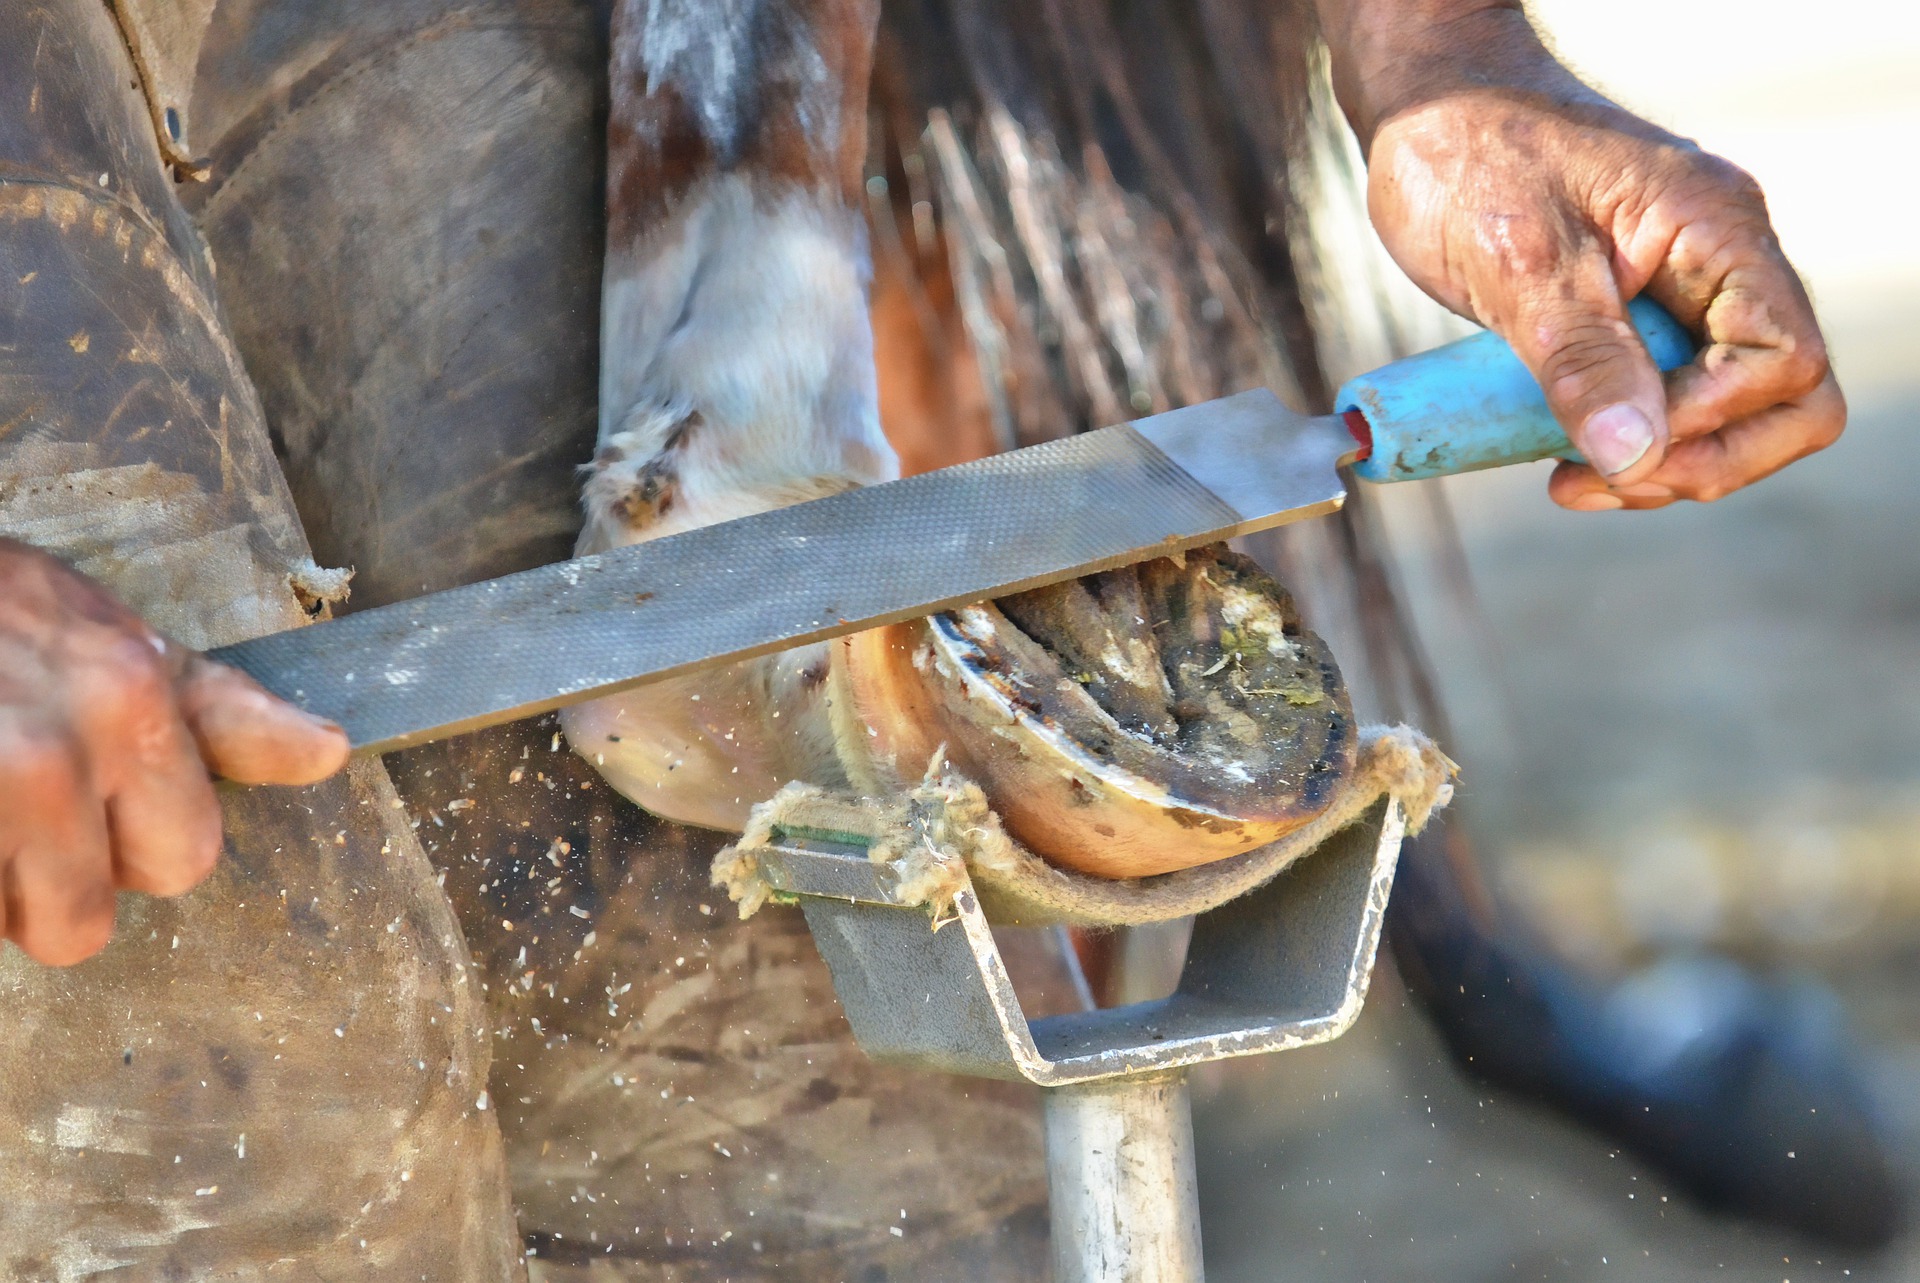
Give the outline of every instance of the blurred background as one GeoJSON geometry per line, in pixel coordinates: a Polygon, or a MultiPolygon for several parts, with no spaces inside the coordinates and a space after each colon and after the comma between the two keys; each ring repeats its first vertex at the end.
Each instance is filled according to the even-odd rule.
{"type": "MultiPolygon", "coordinates": [[[[1869,1082],[1911,1175],[1920,1176],[1920,555],[1920,464],[1909,447],[1920,411],[1920,244],[1910,232],[1920,200],[1920,12],[1880,0],[1730,6],[1691,0],[1536,0],[1531,9],[1566,59],[1619,100],[1751,170],[1766,188],[1784,244],[1812,287],[1853,412],[1847,437],[1833,450],[1721,504],[1628,515],[1567,515],[1544,498],[1545,464],[1446,481],[1477,609],[1432,558],[1434,507],[1409,493],[1385,496],[1403,578],[1446,688],[1475,836],[1500,899],[1571,959],[1611,972],[1672,950],[1717,949],[1772,975],[1814,974],[1837,993],[1868,1052],[1869,1082]]],[[[1848,1256],[1775,1231],[1703,1216],[1607,1142],[1476,1087],[1456,1072],[1384,963],[1357,1029],[1336,1044],[1235,1067],[1203,1085],[1197,1117],[1211,1280],[1752,1279],[1920,1279],[1920,1234],[1877,1254],[1848,1256]]],[[[1409,331],[1443,326],[1407,302],[1409,331]]]]}

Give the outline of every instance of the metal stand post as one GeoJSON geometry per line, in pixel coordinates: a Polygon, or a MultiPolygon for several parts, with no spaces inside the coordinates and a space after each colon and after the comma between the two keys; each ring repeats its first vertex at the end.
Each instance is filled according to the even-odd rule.
{"type": "Polygon", "coordinates": [[[1194,1149],[1188,1087],[1184,1070],[1088,1082],[1044,1091],[1046,1143],[1053,1237],[1054,1283],[1201,1283],[1203,1274],[1194,1149]]]}
{"type": "Polygon", "coordinates": [[[1178,989],[1166,999],[1028,1021],[973,889],[956,894],[951,921],[936,932],[924,908],[901,903],[891,866],[870,861],[859,828],[867,813],[850,808],[842,827],[774,830],[756,853],[773,892],[798,899],[858,1042],[875,1058],[934,1071],[1029,1082],[1043,1090],[1056,1283],[1201,1283],[1203,1274],[1187,1066],[1226,1058],[1280,1051],[1332,1040],[1352,1024],[1364,1000],[1404,827],[1398,806],[1387,802],[1258,889],[1197,917],[1178,989]]]}

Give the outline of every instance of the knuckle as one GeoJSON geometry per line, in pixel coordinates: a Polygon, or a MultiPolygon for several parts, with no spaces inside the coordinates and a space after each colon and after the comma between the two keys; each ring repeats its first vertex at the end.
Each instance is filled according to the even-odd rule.
{"type": "Polygon", "coordinates": [[[72,803],[80,793],[83,774],[78,746],[68,734],[51,728],[31,729],[22,728],[0,737],[0,778],[6,781],[7,791],[22,799],[56,807],[72,803]]]}
{"type": "Polygon", "coordinates": [[[1834,407],[1811,417],[1808,426],[1807,438],[1812,450],[1823,450],[1835,444],[1843,435],[1847,422],[1844,408],[1834,407]]]}
{"type": "Polygon", "coordinates": [[[86,961],[103,950],[111,937],[112,921],[110,917],[100,926],[76,925],[61,931],[36,933],[20,941],[22,949],[35,961],[45,966],[68,967],[86,961]]]}
{"type": "Polygon", "coordinates": [[[142,808],[139,823],[132,823],[128,814],[120,816],[112,836],[124,887],[164,898],[184,894],[204,882],[217,866],[225,850],[221,811],[211,785],[203,773],[196,780],[179,780],[160,810],[142,808]]]}
{"type": "Polygon", "coordinates": [[[158,653],[143,639],[122,634],[105,645],[98,661],[98,677],[106,695],[115,701],[117,713],[134,716],[146,716],[169,703],[170,680],[158,653]]]}
{"type": "Polygon", "coordinates": [[[144,638],[122,635],[104,649],[84,690],[88,703],[89,724],[107,733],[106,741],[94,740],[102,751],[116,755],[123,764],[143,769],[163,766],[187,751],[189,742],[181,732],[179,707],[174,696],[172,679],[158,652],[144,638]]]}
{"type": "Polygon", "coordinates": [[[1542,326],[1549,344],[1542,362],[1543,384],[1559,403],[1579,402],[1593,395],[1609,380],[1628,351],[1623,325],[1602,317],[1590,317],[1564,323],[1542,326]]]}
{"type": "Polygon", "coordinates": [[[65,904],[28,917],[16,933],[16,940],[28,955],[44,965],[64,967],[74,965],[98,954],[111,939],[115,918],[115,903],[111,887],[103,882],[84,888],[65,904]]]}
{"type": "Polygon", "coordinates": [[[190,835],[183,838],[169,859],[163,862],[151,879],[153,895],[176,896],[192,890],[206,880],[217,866],[223,851],[223,840],[216,812],[211,823],[197,824],[190,835]]]}
{"type": "Polygon", "coordinates": [[[1764,207],[1765,200],[1763,187],[1754,175],[1739,165],[1718,155],[1698,150],[1694,153],[1696,172],[1725,198],[1730,198],[1744,204],[1764,207]]]}
{"type": "Polygon", "coordinates": [[[1789,341],[1783,348],[1781,354],[1781,377],[1783,388],[1791,399],[1804,397],[1814,392],[1829,376],[1831,367],[1824,341],[1816,336],[1812,339],[1789,341]]]}
{"type": "Polygon", "coordinates": [[[1568,247],[1564,238],[1538,219],[1522,215],[1501,213],[1484,216],[1486,228],[1483,242],[1492,252],[1492,260],[1501,276],[1514,280],[1534,280],[1553,272],[1567,255],[1568,247]]]}
{"type": "Polygon", "coordinates": [[[93,956],[104,948],[111,938],[115,923],[115,902],[111,887],[101,885],[98,895],[89,895],[82,905],[78,905],[66,933],[78,955],[78,960],[93,956]]]}
{"type": "Polygon", "coordinates": [[[1745,215],[1759,214],[1763,219],[1766,205],[1763,187],[1750,172],[1730,160],[1692,144],[1667,149],[1665,171],[1675,192],[1697,208],[1716,208],[1745,215]]]}

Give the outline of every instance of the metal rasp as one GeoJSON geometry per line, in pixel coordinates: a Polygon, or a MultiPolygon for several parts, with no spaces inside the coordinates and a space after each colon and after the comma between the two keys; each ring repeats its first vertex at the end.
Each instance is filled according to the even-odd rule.
{"type": "MultiPolygon", "coordinates": [[[[1380,481],[1440,475],[1569,452],[1536,384],[1499,339],[1483,334],[1380,369],[1342,388],[1336,415],[1305,418],[1258,390],[944,469],[421,597],[216,650],[212,657],[246,671],[270,690],[343,726],[357,750],[381,752],[498,724],[653,681],[1041,586],[1334,511],[1346,498],[1341,466],[1380,481]]],[[[1685,333],[1648,303],[1635,316],[1663,367],[1679,364],[1693,352],[1685,333]]]]}

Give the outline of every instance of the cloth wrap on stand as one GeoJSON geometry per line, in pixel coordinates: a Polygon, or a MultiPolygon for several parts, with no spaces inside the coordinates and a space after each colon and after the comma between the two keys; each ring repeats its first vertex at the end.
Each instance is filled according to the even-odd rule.
{"type": "Polygon", "coordinates": [[[933,766],[924,781],[896,797],[866,798],[795,783],[756,808],[740,841],[717,854],[712,869],[713,883],[727,891],[743,918],[752,917],[775,893],[763,877],[758,856],[782,831],[800,830],[845,835],[867,849],[869,860],[893,867],[903,903],[926,905],[937,925],[951,913],[954,896],[971,886],[991,922],[1023,926],[1121,927],[1159,923],[1208,911],[1255,889],[1365,815],[1383,795],[1399,801],[1413,835],[1451,798],[1456,767],[1427,737],[1407,727],[1363,727],[1354,770],[1325,811],[1283,838],[1240,855],[1156,876],[1122,880],[1089,876],[1051,865],[1009,838],[978,785],[933,766]]]}

